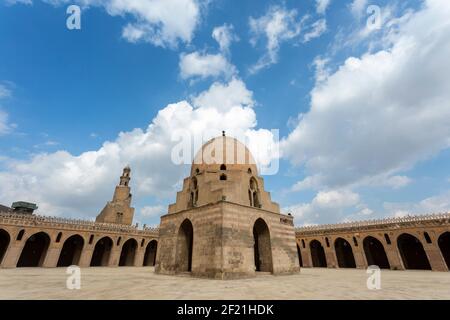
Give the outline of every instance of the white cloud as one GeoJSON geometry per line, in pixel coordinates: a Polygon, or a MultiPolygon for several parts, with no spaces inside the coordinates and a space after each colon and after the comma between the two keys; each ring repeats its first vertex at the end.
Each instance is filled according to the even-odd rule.
{"type": "Polygon", "coordinates": [[[259,59],[257,63],[250,68],[250,73],[255,73],[269,65],[277,63],[278,59],[278,53],[281,43],[292,39],[296,37],[300,34],[302,21],[296,21],[297,17],[297,10],[287,10],[284,8],[277,6],[271,6],[265,15],[258,18],[250,17],[249,21],[250,29],[252,36],[251,42],[254,46],[258,40],[263,36],[266,40],[266,48],[267,52],[259,59]]]}
{"type": "Polygon", "coordinates": [[[203,78],[212,77],[217,77],[224,76],[225,78],[229,78],[236,73],[236,68],[227,61],[226,57],[221,54],[202,54],[198,52],[194,52],[187,54],[181,54],[179,64],[180,74],[183,79],[187,79],[195,77],[203,78]]]}
{"type": "Polygon", "coordinates": [[[146,206],[141,209],[140,214],[141,216],[146,217],[159,217],[162,215],[167,213],[167,206],[157,205],[155,206],[146,206]]]}
{"type": "Polygon", "coordinates": [[[303,41],[304,43],[308,42],[313,39],[319,37],[327,30],[327,26],[326,21],[325,19],[320,19],[312,24],[310,31],[304,34],[303,41]]]}
{"type": "Polygon", "coordinates": [[[331,0],[316,0],[316,9],[317,13],[321,14],[325,14],[326,10],[330,4],[331,0]]]}
{"type": "Polygon", "coordinates": [[[229,48],[232,42],[234,41],[238,41],[239,39],[234,33],[234,29],[232,25],[224,24],[224,25],[217,27],[213,28],[212,36],[218,43],[221,51],[225,53],[229,53],[229,48]]]}
{"type": "Polygon", "coordinates": [[[10,133],[11,129],[11,127],[9,124],[8,118],[8,114],[5,112],[1,110],[0,111],[0,136],[3,135],[10,133]]]}
{"type": "MultiPolygon", "coordinates": [[[[126,132],[121,132],[115,140],[104,142],[101,148],[75,155],[63,150],[51,153],[38,153],[28,160],[6,159],[2,162],[3,171],[0,171],[0,203],[8,204],[18,200],[24,200],[38,203],[40,214],[91,218],[95,216],[107,201],[111,199],[113,191],[124,166],[130,164],[132,171],[131,185],[135,203],[142,202],[145,197],[152,196],[173,202],[181,181],[187,173],[188,167],[174,164],[171,160],[172,148],[180,142],[173,140],[173,134],[176,130],[183,129],[195,135],[206,134],[203,139],[208,139],[224,130],[231,136],[238,131],[253,133],[256,123],[256,115],[252,107],[254,103],[252,94],[241,80],[235,79],[226,84],[214,83],[208,90],[192,98],[192,104],[187,101],[182,101],[168,105],[161,109],[145,130],[139,128],[126,132]]],[[[260,135],[263,140],[266,136],[263,131],[260,135]]]]}
{"type": "Polygon", "coordinates": [[[395,187],[405,185],[409,182],[408,178],[396,175],[413,167],[415,163],[433,156],[450,145],[450,127],[447,122],[450,117],[450,65],[447,60],[450,55],[450,25],[447,20],[450,15],[450,2],[442,0],[429,0],[419,12],[407,15],[385,39],[387,48],[374,53],[366,53],[359,58],[351,57],[334,73],[329,75],[315,86],[311,93],[311,104],[309,112],[300,116],[299,124],[282,144],[283,154],[295,164],[304,164],[309,176],[321,175],[321,187],[338,188],[359,185],[377,185],[386,184],[395,187]]]}
{"type": "MultiPolygon", "coordinates": [[[[10,133],[13,127],[13,125],[9,123],[8,118],[8,114],[4,111],[0,109],[0,136],[3,135],[10,133]]],[[[3,99],[11,96],[11,92],[10,89],[6,86],[2,84],[0,84],[0,101],[3,99]]]]}
{"type": "MultiPolygon", "coordinates": [[[[196,28],[200,21],[201,16],[202,4],[208,2],[200,0],[74,0],[72,4],[78,4],[84,7],[103,7],[109,15],[113,16],[128,17],[132,17],[135,21],[126,25],[123,29],[122,36],[127,40],[131,42],[143,41],[151,43],[157,46],[166,47],[176,47],[179,42],[189,43],[192,39],[196,28]]],[[[53,5],[67,4],[69,0],[42,0],[53,5]]],[[[10,0],[11,4],[19,3],[24,3],[31,4],[31,0],[10,0]]]]}
{"type": "Polygon", "coordinates": [[[240,80],[234,77],[230,82],[225,84],[223,83],[217,82],[211,85],[210,89],[200,94],[192,99],[193,105],[198,108],[207,109],[213,109],[221,111],[231,110],[231,109],[242,106],[250,108],[254,106],[253,93],[247,89],[244,83],[240,80]]]}
{"type": "Polygon", "coordinates": [[[353,2],[349,5],[351,13],[358,19],[360,19],[364,13],[368,5],[368,0],[353,0],[353,2]]]}
{"type": "MultiPolygon", "coordinates": [[[[318,192],[311,202],[298,204],[284,208],[283,211],[292,213],[296,220],[296,224],[306,225],[313,224],[335,222],[340,222],[347,218],[349,214],[346,210],[350,209],[354,211],[354,207],[361,207],[360,198],[358,194],[346,189],[337,189],[318,192]]],[[[361,212],[367,215],[367,211],[361,208],[361,212]]]]}
{"type": "Polygon", "coordinates": [[[408,215],[424,214],[425,213],[429,214],[434,213],[450,212],[450,190],[446,191],[446,192],[426,198],[416,203],[405,203],[387,202],[383,205],[388,215],[398,217],[402,217],[408,215]]]}

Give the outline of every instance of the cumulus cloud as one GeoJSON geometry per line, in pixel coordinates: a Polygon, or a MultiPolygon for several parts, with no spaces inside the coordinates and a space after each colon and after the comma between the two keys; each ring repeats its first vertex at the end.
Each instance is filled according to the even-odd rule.
{"type": "MultiPolygon", "coordinates": [[[[202,4],[207,2],[199,0],[73,0],[70,4],[78,4],[84,7],[103,7],[109,15],[114,16],[126,17],[131,17],[135,20],[127,25],[123,28],[122,37],[131,42],[135,42],[142,41],[151,43],[157,46],[166,47],[176,47],[179,42],[189,43],[192,39],[196,28],[200,20],[201,16],[202,4]]],[[[69,0],[42,0],[53,5],[68,4],[69,0]]],[[[31,4],[31,0],[9,0],[12,4],[19,3],[24,3],[31,4]]]]}
{"type": "Polygon", "coordinates": [[[232,42],[234,41],[238,41],[239,39],[234,33],[234,29],[232,25],[224,24],[224,25],[217,27],[214,28],[212,33],[212,37],[216,40],[219,45],[221,51],[225,53],[229,53],[229,48],[232,42]]]}
{"type": "MultiPolygon", "coordinates": [[[[234,79],[228,83],[215,83],[206,91],[191,98],[192,102],[182,101],[168,105],[159,111],[145,130],[139,128],[126,132],[121,132],[115,140],[106,142],[98,149],[75,155],[63,150],[51,153],[40,153],[27,160],[7,159],[3,160],[3,171],[0,171],[0,203],[8,204],[18,200],[38,202],[40,214],[91,218],[95,216],[110,198],[124,166],[130,164],[132,171],[131,185],[135,203],[151,196],[172,202],[182,180],[187,174],[189,166],[177,165],[172,161],[172,150],[179,142],[173,133],[181,129],[193,135],[199,135],[206,139],[219,135],[221,130],[226,130],[229,136],[243,131],[249,134],[254,131],[263,139],[267,138],[261,130],[255,130],[256,123],[256,115],[252,107],[254,103],[252,94],[241,80],[234,79]],[[224,101],[214,101],[223,97],[224,101]]],[[[147,214],[152,211],[147,208],[141,212],[147,214]]],[[[196,150],[192,147],[190,159],[196,150]]]]}
{"type": "Polygon", "coordinates": [[[266,44],[266,53],[249,69],[250,73],[255,73],[269,65],[277,63],[278,59],[278,53],[281,43],[295,38],[300,34],[301,30],[302,21],[297,21],[297,12],[295,9],[291,10],[278,6],[271,6],[265,15],[258,18],[250,17],[249,22],[251,35],[252,34],[251,42],[254,46],[260,38],[265,38],[266,44]]]}
{"type": "Polygon", "coordinates": [[[423,8],[413,14],[408,13],[384,39],[386,49],[372,53],[368,52],[360,57],[350,57],[333,73],[324,76],[311,92],[311,106],[308,112],[299,116],[299,124],[282,143],[283,154],[297,165],[304,165],[309,177],[295,187],[301,189],[308,185],[331,189],[361,185],[390,185],[395,188],[408,184],[411,180],[397,173],[411,169],[415,163],[433,156],[450,146],[450,127],[447,122],[450,117],[450,65],[447,60],[450,55],[450,25],[447,20],[450,15],[450,2],[443,0],[428,0],[423,8]]]}
{"type": "Polygon", "coordinates": [[[312,24],[309,31],[305,33],[303,37],[303,41],[304,43],[308,42],[313,39],[320,37],[327,29],[326,19],[320,19],[312,24]]]}
{"type": "Polygon", "coordinates": [[[288,206],[282,210],[286,212],[289,212],[294,216],[296,224],[303,225],[308,225],[333,222],[340,222],[349,220],[349,217],[366,216],[371,214],[372,212],[361,202],[359,194],[358,194],[347,189],[337,189],[333,190],[319,191],[310,203],[304,203],[288,206]]]}
{"type": "Polygon", "coordinates": [[[202,54],[198,52],[194,52],[187,54],[181,54],[179,64],[180,74],[183,79],[196,78],[200,78],[217,77],[224,76],[225,78],[229,78],[236,73],[236,68],[230,64],[224,55],[220,54],[202,54]]]}

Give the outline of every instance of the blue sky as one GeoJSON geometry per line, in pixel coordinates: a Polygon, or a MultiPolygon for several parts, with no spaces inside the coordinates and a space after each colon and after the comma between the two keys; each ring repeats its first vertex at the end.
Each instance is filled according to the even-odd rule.
{"type": "Polygon", "coordinates": [[[450,64],[447,58],[450,53],[449,2],[444,0],[412,1],[322,0],[258,1],[188,0],[153,1],[75,0],[71,1],[3,0],[0,4],[0,203],[7,204],[19,200],[38,202],[40,214],[87,218],[93,218],[111,196],[123,166],[131,164],[136,222],[156,224],[174,197],[189,166],[177,166],[170,162],[171,133],[178,128],[198,133],[208,129],[226,130],[230,135],[242,131],[263,145],[278,145],[270,130],[279,129],[280,153],[263,160],[280,161],[278,174],[265,176],[266,187],[285,212],[293,212],[297,225],[335,222],[446,211],[450,209],[450,64]],[[70,30],[66,27],[67,7],[72,4],[81,5],[81,30],[70,30]],[[375,16],[369,5],[376,5],[378,29],[366,22],[375,16]]]}

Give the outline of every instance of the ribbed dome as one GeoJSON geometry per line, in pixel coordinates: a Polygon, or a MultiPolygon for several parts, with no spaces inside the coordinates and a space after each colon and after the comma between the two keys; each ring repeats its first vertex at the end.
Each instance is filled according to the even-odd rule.
{"type": "Polygon", "coordinates": [[[203,145],[194,158],[191,170],[191,175],[198,172],[208,171],[229,170],[239,170],[254,173],[252,174],[257,174],[257,168],[256,163],[251,153],[246,146],[235,138],[224,136],[220,136],[210,140],[203,145]]]}

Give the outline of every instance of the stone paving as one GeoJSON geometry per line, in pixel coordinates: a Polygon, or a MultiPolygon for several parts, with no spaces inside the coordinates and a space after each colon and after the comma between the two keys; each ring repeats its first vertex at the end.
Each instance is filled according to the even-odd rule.
{"type": "Polygon", "coordinates": [[[260,275],[251,279],[225,281],[193,278],[189,276],[168,276],[155,274],[153,268],[147,267],[138,268],[134,267],[106,268],[100,267],[81,269],[81,290],[70,290],[66,288],[66,280],[68,276],[65,268],[32,268],[0,269],[0,299],[450,299],[450,272],[412,271],[401,271],[381,270],[381,290],[368,290],[366,284],[367,279],[370,275],[364,270],[354,269],[338,269],[304,268],[299,275],[282,276],[260,275]]]}

